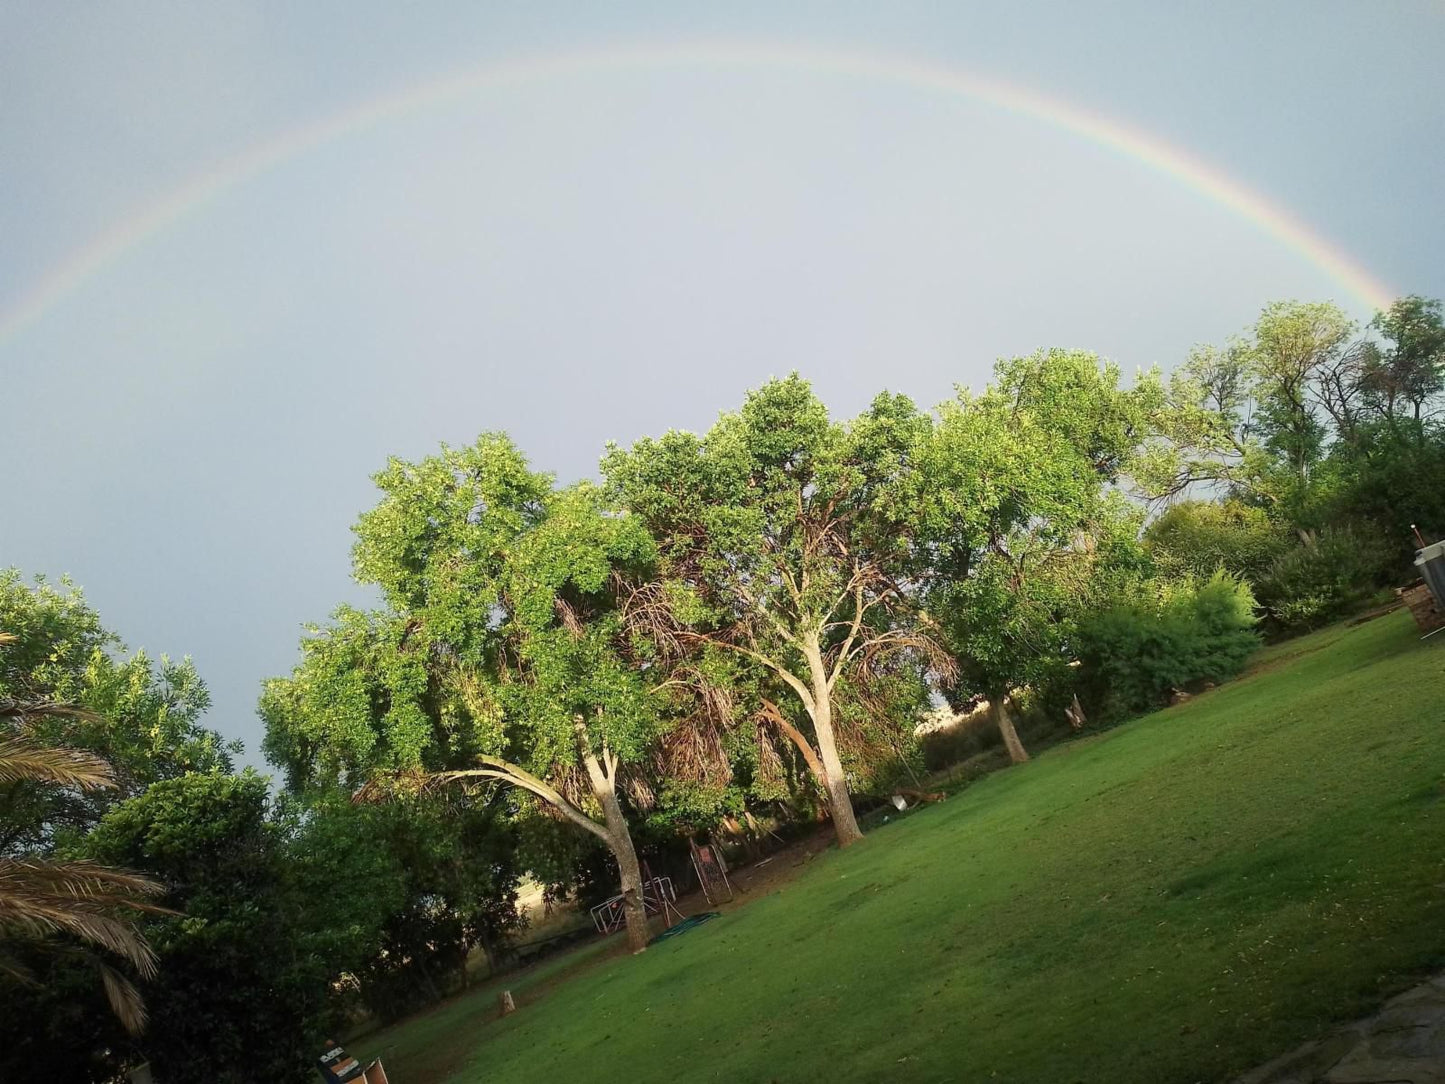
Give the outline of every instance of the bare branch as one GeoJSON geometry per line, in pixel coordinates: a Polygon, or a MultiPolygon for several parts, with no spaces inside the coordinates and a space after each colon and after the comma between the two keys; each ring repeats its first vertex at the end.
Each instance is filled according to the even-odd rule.
{"type": "Polygon", "coordinates": [[[864,586],[860,581],[854,591],[855,611],[849,632],[838,652],[832,671],[827,678],[826,687],[831,691],[844,667],[850,659],[853,646],[858,637],[865,612],[863,601],[864,586]]]}

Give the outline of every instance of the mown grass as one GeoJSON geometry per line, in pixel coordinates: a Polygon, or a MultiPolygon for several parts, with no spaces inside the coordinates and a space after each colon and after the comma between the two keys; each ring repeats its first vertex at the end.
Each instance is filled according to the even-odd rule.
{"type": "Polygon", "coordinates": [[[1251,675],[1166,711],[1050,751],[1026,766],[995,774],[948,801],[878,829],[854,849],[826,854],[785,889],[635,958],[613,959],[583,971],[509,1018],[487,1024],[438,1011],[376,1039],[397,1083],[582,1080],[1167,1082],[1225,1079],[1370,1006],[1445,960],[1445,643],[1420,642],[1408,615],[1396,613],[1364,625],[1331,628],[1276,651],[1251,675]],[[407,1049],[446,1049],[445,1071],[433,1076],[407,1049]]]}
{"type": "Polygon", "coordinates": [[[397,1084],[421,1084],[446,1080],[457,1066],[469,1056],[472,1044],[484,1033],[480,1030],[500,1013],[499,995],[503,989],[511,991],[518,1006],[545,995],[552,986],[611,956],[625,953],[625,945],[619,937],[603,941],[594,941],[555,956],[522,971],[491,978],[399,1024],[366,1035],[346,1044],[364,1063],[380,1056],[397,1084]]]}

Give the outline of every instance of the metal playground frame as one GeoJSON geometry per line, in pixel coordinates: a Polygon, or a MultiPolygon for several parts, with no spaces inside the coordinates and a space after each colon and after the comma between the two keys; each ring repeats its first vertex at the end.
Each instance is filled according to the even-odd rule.
{"type": "MultiPolygon", "coordinates": [[[[677,897],[670,877],[654,877],[642,883],[642,897],[645,912],[650,915],[662,914],[669,925],[683,917],[674,905],[677,897]]],[[[604,935],[614,933],[626,924],[624,894],[618,894],[590,909],[590,916],[598,932],[604,935]]]]}
{"type": "Polygon", "coordinates": [[[731,901],[734,897],[733,890],[727,875],[727,866],[719,849],[714,845],[700,845],[690,842],[690,850],[692,862],[700,886],[708,903],[714,905],[723,900],[723,892],[726,891],[726,901],[731,901]]]}

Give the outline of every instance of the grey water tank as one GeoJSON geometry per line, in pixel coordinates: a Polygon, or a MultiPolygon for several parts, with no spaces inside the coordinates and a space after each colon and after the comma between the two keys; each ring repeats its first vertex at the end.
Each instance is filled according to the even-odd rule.
{"type": "Polygon", "coordinates": [[[1445,611],[1445,542],[1438,542],[1418,550],[1414,564],[1421,577],[1429,587],[1439,610],[1445,611]]]}

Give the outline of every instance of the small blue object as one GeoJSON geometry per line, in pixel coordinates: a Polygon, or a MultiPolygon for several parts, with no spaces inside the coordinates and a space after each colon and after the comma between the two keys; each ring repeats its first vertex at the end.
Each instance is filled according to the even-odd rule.
{"type": "Polygon", "coordinates": [[[652,939],[648,944],[655,944],[688,931],[714,918],[720,917],[720,913],[715,911],[708,911],[686,918],[652,939]]]}

